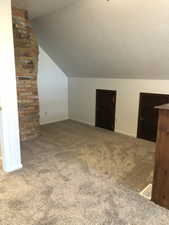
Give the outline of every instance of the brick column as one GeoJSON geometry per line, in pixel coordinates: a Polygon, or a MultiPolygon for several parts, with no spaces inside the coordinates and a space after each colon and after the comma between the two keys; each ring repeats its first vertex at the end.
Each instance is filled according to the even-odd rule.
{"type": "Polygon", "coordinates": [[[32,30],[32,27],[28,18],[27,11],[14,8],[12,9],[13,21],[14,42],[15,50],[15,61],[16,67],[17,87],[18,103],[19,117],[20,135],[22,141],[29,140],[38,136],[40,123],[39,122],[39,105],[37,85],[37,79],[38,57],[39,52],[38,49],[38,45],[36,39],[32,30]]]}

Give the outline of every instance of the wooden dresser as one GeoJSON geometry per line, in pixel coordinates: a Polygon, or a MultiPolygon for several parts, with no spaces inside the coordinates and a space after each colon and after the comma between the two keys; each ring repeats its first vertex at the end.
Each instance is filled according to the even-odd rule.
{"type": "Polygon", "coordinates": [[[155,167],[153,183],[152,200],[154,202],[159,205],[168,209],[169,209],[169,104],[167,104],[156,107],[159,111],[158,131],[156,144],[155,163],[155,167]]]}

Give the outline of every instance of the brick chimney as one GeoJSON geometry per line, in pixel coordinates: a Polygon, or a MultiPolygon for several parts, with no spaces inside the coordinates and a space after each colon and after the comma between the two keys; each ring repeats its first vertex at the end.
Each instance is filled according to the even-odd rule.
{"type": "Polygon", "coordinates": [[[19,9],[14,8],[12,9],[13,21],[14,42],[15,52],[16,74],[17,83],[18,105],[19,115],[20,133],[21,141],[29,140],[38,136],[39,134],[39,129],[40,125],[39,120],[39,103],[37,85],[37,80],[38,58],[39,53],[38,48],[38,44],[33,32],[32,27],[28,18],[27,11],[19,9]]]}

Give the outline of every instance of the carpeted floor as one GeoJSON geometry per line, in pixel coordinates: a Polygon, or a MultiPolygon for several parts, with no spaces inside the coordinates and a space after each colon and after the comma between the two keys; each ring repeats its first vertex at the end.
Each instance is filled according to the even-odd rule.
{"type": "Polygon", "coordinates": [[[43,126],[41,130],[41,136],[34,141],[22,143],[22,156],[24,167],[22,170],[9,174],[0,173],[0,224],[5,225],[169,225],[169,212],[138,195],[138,191],[142,190],[152,179],[154,147],[153,143],[121,135],[102,129],[94,128],[71,121],[67,121],[54,124],[43,126]]]}

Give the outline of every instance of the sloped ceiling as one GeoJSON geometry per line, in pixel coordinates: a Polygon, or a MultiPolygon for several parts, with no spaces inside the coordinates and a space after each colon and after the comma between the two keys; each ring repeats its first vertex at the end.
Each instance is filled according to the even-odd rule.
{"type": "Polygon", "coordinates": [[[158,1],[150,0],[86,0],[76,1],[76,2],[63,10],[56,13],[33,20],[34,27],[37,33],[41,45],[48,54],[55,62],[68,76],[83,77],[100,77],[123,78],[156,79],[169,79],[169,15],[168,11],[169,7],[169,0],[163,0],[158,1]]]}
{"type": "Polygon", "coordinates": [[[75,1],[76,0],[12,0],[12,5],[19,8],[26,9],[29,11],[29,14],[31,18],[35,18],[43,16],[49,14],[53,12],[55,12],[67,6],[75,1]]]}

